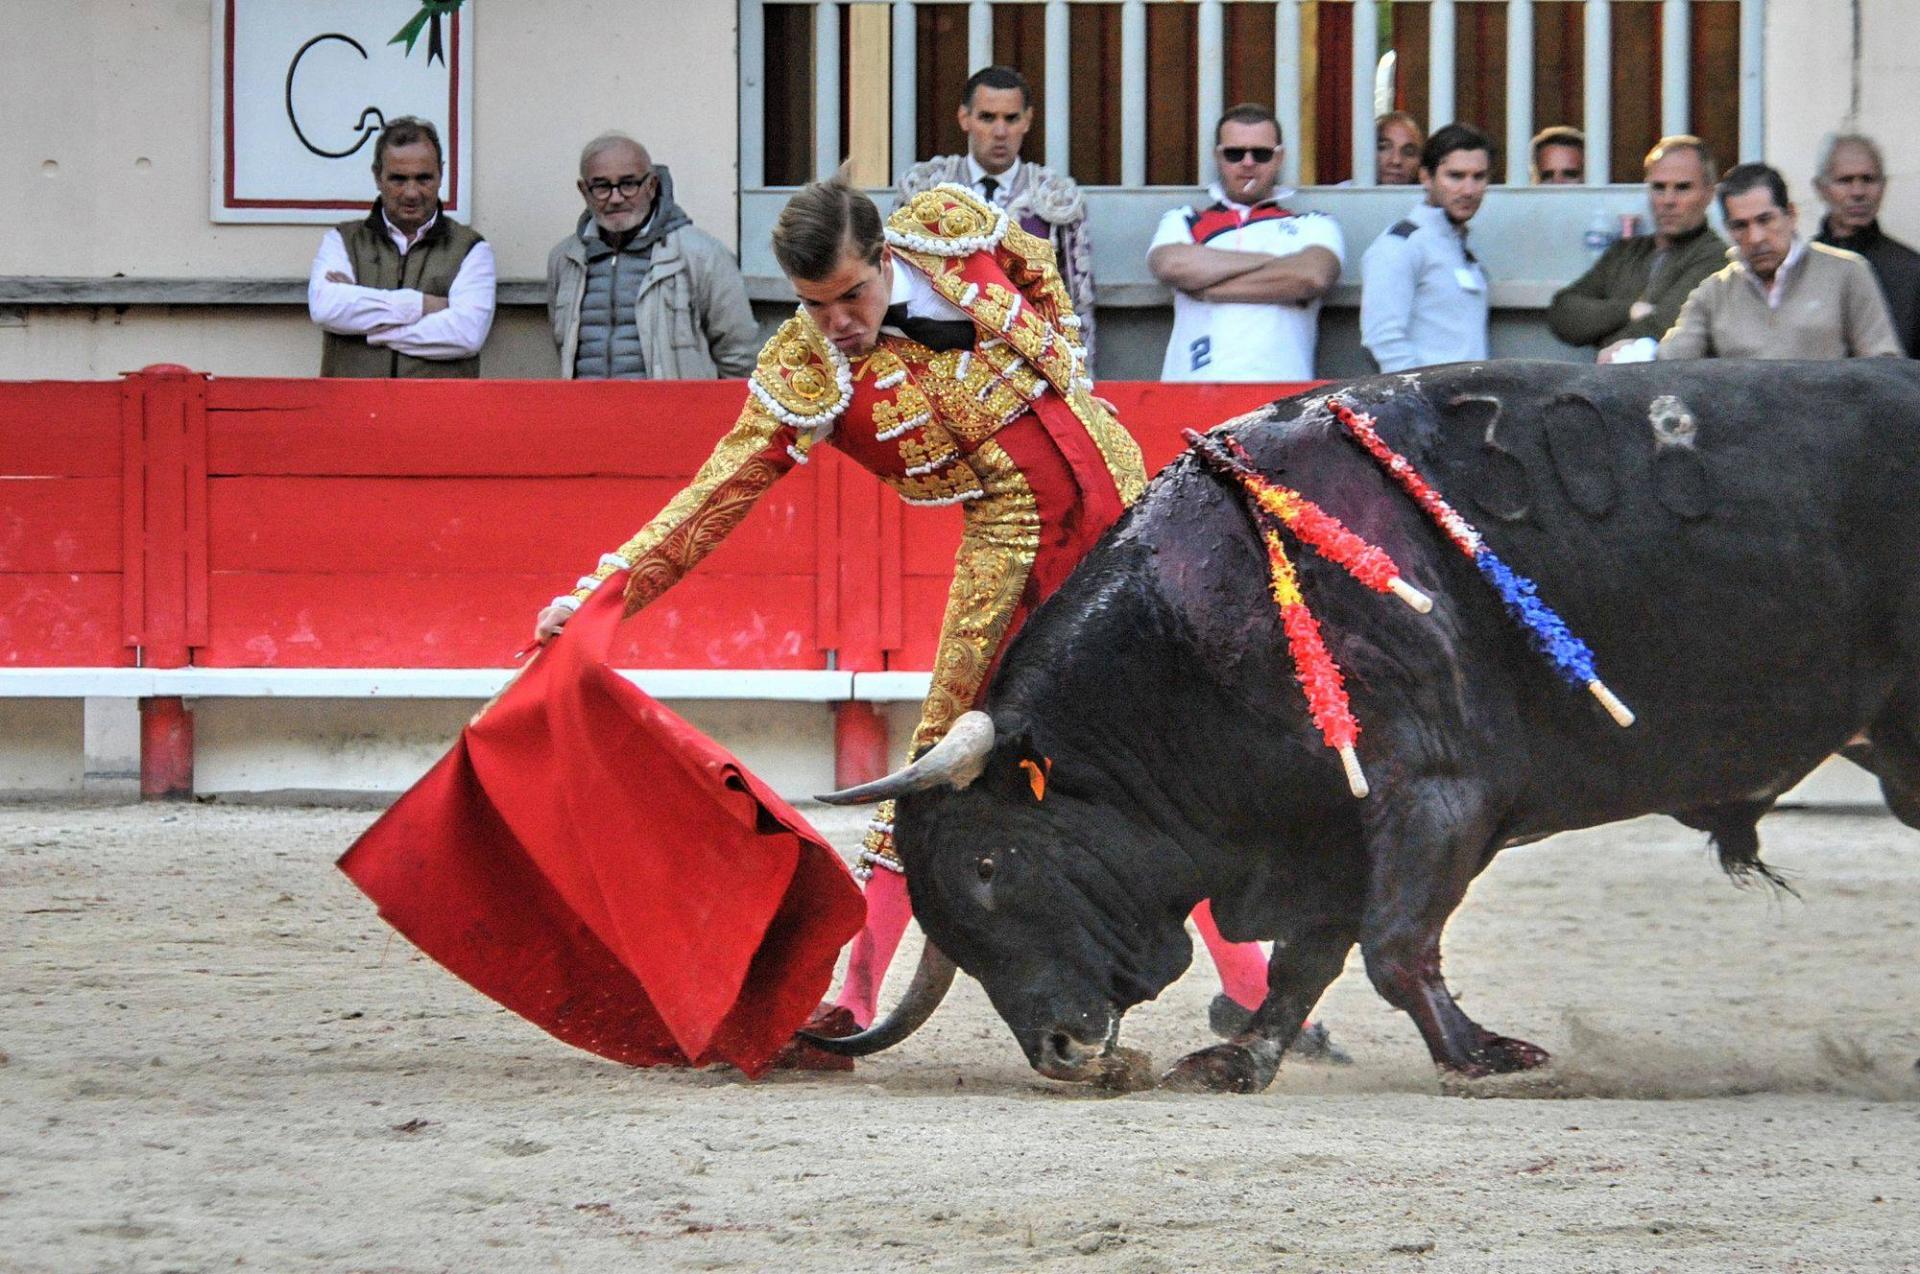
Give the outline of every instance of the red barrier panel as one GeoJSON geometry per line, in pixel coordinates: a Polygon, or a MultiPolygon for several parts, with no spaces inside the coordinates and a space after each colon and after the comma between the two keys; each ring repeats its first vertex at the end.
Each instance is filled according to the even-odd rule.
{"type": "MultiPolygon", "coordinates": [[[[740,383],[427,382],[218,379],[160,366],[117,383],[0,383],[0,492],[0,663],[24,666],[129,665],[230,667],[498,667],[525,640],[536,610],[628,537],[688,479],[739,411],[740,383]]],[[[956,509],[910,509],[829,448],[772,490],[724,546],[626,628],[618,662],[645,668],[807,668],[928,668],[962,516],[956,509]]],[[[1180,429],[1206,426],[1275,399],[1298,386],[1103,384],[1155,468],[1181,450],[1180,429]]]]}

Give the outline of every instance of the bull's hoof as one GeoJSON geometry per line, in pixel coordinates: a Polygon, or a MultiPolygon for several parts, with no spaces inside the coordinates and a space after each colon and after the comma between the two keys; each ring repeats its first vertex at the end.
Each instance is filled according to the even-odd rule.
{"type": "Polygon", "coordinates": [[[1516,1073],[1544,1066],[1551,1061],[1551,1055],[1547,1050],[1523,1040],[1485,1033],[1465,1064],[1447,1067],[1466,1078],[1481,1078],[1498,1074],[1516,1073]]]}
{"type": "Polygon", "coordinates": [[[1264,1071],[1250,1050],[1238,1044],[1223,1043],[1193,1053],[1183,1058],[1163,1075],[1160,1082],[1162,1088],[1178,1092],[1253,1093],[1263,1091],[1272,1080],[1271,1068],[1264,1071]]]}

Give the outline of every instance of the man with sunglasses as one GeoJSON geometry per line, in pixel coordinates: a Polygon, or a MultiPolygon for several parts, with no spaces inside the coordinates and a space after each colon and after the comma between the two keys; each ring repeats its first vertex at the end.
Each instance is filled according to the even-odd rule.
{"type": "Polygon", "coordinates": [[[547,305],[563,379],[708,379],[746,376],[753,368],[761,342],[737,262],[721,243],[697,227],[674,200],[671,175],[635,139],[611,131],[591,140],[582,151],[576,185],[586,206],[574,231],[551,250],[547,272],[547,305]]]}
{"type": "Polygon", "coordinates": [[[1175,208],[1163,216],[1149,251],[1147,265],[1157,279],[1174,290],[1174,326],[1163,362],[1162,379],[1169,381],[1305,381],[1313,379],[1318,316],[1322,299],[1339,278],[1344,262],[1344,240],[1337,223],[1325,213],[1292,211],[1280,204],[1276,187],[1284,155],[1279,123],[1268,107],[1248,103],[1228,109],[1216,126],[1215,157],[1219,173],[1208,206],[1175,208]]]}

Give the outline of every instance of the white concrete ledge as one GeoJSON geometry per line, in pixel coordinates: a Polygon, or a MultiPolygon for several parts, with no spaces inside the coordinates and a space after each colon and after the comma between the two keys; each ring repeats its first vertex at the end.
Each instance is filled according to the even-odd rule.
{"type": "MultiPolygon", "coordinates": [[[[112,668],[0,668],[0,698],[153,697],[484,699],[497,693],[512,671],[507,669],[235,669],[193,667],[170,669],[112,668]]],[[[622,674],[652,696],[665,700],[740,700],[826,702],[846,701],[853,696],[853,673],[827,670],[655,670],[624,670],[622,674]]]]}
{"type": "Polygon", "coordinates": [[[899,672],[853,673],[852,699],[864,702],[918,702],[925,699],[930,687],[930,672],[899,672]]]}

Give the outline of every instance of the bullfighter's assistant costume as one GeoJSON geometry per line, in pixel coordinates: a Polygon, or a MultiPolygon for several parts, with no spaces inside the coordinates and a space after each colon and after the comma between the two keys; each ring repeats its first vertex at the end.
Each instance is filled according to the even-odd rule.
{"type": "MultiPolygon", "coordinates": [[[[915,196],[889,218],[885,232],[893,257],[893,303],[873,352],[850,360],[801,312],[785,323],[760,353],[741,415],[689,484],[633,538],[560,602],[582,606],[559,646],[609,623],[610,590],[624,590],[624,614],[639,610],[687,573],[741,521],[762,492],[829,441],[916,505],[962,504],[966,518],[928,696],[910,746],[915,753],[941,738],[958,715],[975,705],[999,654],[1034,607],[1051,593],[1146,484],[1139,446],[1092,396],[1072,304],[1053,266],[1050,247],[964,188],[945,185],[915,196]]],[[[870,1018],[878,986],[909,916],[890,831],[891,805],[882,806],[866,838],[861,867],[869,873],[867,927],[855,944],[841,1003],[860,1026],[870,1018]]],[[[1203,910],[1201,926],[1218,959],[1217,934],[1203,910]]],[[[1249,943],[1241,963],[1256,959],[1263,978],[1265,958],[1249,943]]]]}

